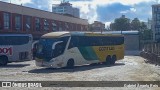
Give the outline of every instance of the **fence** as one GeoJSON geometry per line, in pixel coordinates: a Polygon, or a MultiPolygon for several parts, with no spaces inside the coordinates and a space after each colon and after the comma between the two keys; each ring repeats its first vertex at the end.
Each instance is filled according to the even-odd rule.
{"type": "Polygon", "coordinates": [[[145,58],[146,58],[147,62],[153,63],[157,65],[160,65],[160,43],[152,43],[148,44],[145,44],[140,55],[145,58]]]}

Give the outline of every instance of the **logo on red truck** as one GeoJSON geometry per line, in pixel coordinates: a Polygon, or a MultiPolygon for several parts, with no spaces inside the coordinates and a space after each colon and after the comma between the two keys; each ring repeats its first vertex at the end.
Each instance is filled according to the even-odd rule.
{"type": "Polygon", "coordinates": [[[0,47],[0,54],[3,55],[12,55],[13,54],[12,51],[12,47],[0,47]]]}

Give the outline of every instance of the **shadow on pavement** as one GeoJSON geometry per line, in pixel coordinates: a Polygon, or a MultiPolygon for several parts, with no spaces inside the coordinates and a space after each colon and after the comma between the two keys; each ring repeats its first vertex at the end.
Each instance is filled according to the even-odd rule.
{"type": "Polygon", "coordinates": [[[74,69],[58,68],[60,69],[51,68],[47,68],[35,69],[28,71],[28,73],[51,73],[64,72],[73,72],[84,71],[94,69],[108,67],[121,66],[126,64],[122,63],[115,63],[115,65],[107,65],[101,64],[87,65],[79,66],[75,66],[74,69]]]}
{"type": "Polygon", "coordinates": [[[30,66],[30,64],[9,64],[5,66],[0,66],[0,68],[20,68],[28,66],[30,66]]]}

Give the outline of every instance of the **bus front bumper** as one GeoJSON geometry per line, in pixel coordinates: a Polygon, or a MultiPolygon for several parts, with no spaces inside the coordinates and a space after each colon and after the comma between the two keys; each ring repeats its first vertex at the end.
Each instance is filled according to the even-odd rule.
{"type": "Polygon", "coordinates": [[[35,60],[36,66],[42,67],[55,68],[61,68],[63,66],[59,64],[58,64],[55,62],[47,62],[42,59],[37,59],[35,60]]]}

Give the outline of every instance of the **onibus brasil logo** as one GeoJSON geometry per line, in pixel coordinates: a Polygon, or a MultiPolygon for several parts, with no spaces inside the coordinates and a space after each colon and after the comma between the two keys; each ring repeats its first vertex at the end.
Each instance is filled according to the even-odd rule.
{"type": "Polygon", "coordinates": [[[23,82],[2,82],[2,87],[42,87],[42,84],[41,83],[37,83],[23,82]]]}

